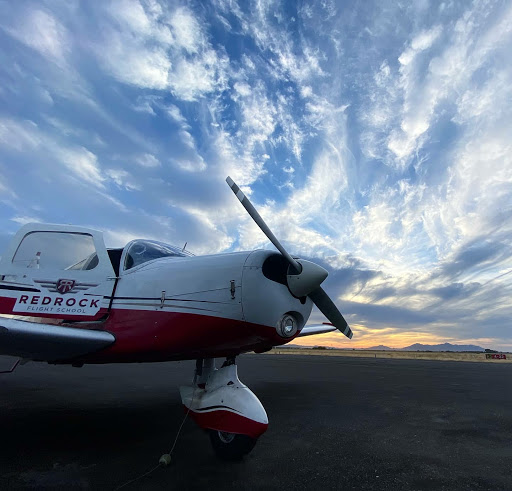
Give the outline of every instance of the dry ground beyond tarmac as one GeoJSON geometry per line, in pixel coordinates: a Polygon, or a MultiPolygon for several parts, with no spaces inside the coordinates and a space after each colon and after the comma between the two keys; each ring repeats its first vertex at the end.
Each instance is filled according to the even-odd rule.
{"type": "MultiPolygon", "coordinates": [[[[512,490],[512,364],[503,364],[287,355],[244,355],[239,358],[239,377],[257,394],[267,410],[271,426],[252,452],[242,463],[221,463],[213,456],[207,436],[187,419],[169,467],[159,469],[125,489],[303,489],[448,490],[512,490]]],[[[190,383],[194,362],[91,366],[79,369],[31,363],[0,379],[0,489],[112,489],[150,469],[170,446],[183,417],[177,385],[190,383]]],[[[3,368],[8,366],[8,359],[0,359],[3,368]]]]}
{"type": "Polygon", "coordinates": [[[266,353],[267,354],[292,355],[290,354],[301,355],[340,356],[366,358],[397,359],[435,360],[442,361],[457,361],[478,362],[504,364],[508,363],[512,363],[512,354],[508,353],[504,354],[505,359],[493,359],[491,354],[480,352],[444,352],[422,351],[381,350],[345,349],[336,349],[314,348],[310,349],[300,348],[277,347],[266,353]]]}

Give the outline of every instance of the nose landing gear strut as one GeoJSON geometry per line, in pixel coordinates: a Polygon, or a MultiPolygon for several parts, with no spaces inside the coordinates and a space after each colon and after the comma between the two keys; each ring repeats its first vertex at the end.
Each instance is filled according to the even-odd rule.
{"type": "Polygon", "coordinates": [[[226,360],[220,369],[215,369],[215,359],[197,360],[196,369],[193,385],[179,387],[183,405],[190,411],[190,415],[199,426],[208,431],[213,448],[218,457],[227,460],[238,460],[251,451],[259,438],[266,430],[268,426],[268,420],[267,415],[261,403],[248,387],[239,380],[237,373],[237,367],[234,357],[226,360]]]}

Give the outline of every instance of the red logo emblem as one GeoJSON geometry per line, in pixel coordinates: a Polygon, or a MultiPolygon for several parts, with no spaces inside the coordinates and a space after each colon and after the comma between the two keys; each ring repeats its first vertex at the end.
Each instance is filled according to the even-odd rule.
{"type": "Polygon", "coordinates": [[[75,284],[75,280],[63,279],[59,279],[56,285],[56,290],[62,294],[64,294],[72,290],[75,284]]]}

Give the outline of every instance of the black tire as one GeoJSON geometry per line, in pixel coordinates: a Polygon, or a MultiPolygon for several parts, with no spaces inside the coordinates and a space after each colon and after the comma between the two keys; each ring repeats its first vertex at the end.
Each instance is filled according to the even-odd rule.
{"type": "Polygon", "coordinates": [[[215,453],[220,459],[230,461],[239,461],[253,449],[257,441],[257,439],[245,435],[222,432],[214,430],[209,430],[209,434],[212,446],[215,453]]]}

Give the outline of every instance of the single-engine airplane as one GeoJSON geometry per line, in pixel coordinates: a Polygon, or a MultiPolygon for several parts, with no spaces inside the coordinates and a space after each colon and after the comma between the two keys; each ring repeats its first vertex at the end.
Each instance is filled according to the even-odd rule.
{"type": "Polygon", "coordinates": [[[279,252],[260,250],[201,256],[194,256],[183,249],[151,240],[132,240],[124,248],[106,249],[101,232],[76,226],[41,224],[27,224],[16,233],[0,261],[0,354],[20,357],[21,359],[79,366],[88,363],[156,362],[178,360],[196,360],[196,368],[192,385],[180,387],[182,403],[199,426],[208,431],[215,453],[223,459],[238,459],[252,450],[257,440],[267,429],[268,417],[260,401],[237,377],[236,355],[251,351],[261,353],[299,337],[339,330],[351,339],[352,333],[344,318],[321,286],[329,272],[315,264],[288,254],[239,187],[228,177],[226,181],[246,210],[279,252]],[[322,325],[306,326],[314,303],[330,322],[322,325]],[[227,359],[218,370],[215,366],[215,358],[227,359]]]}

